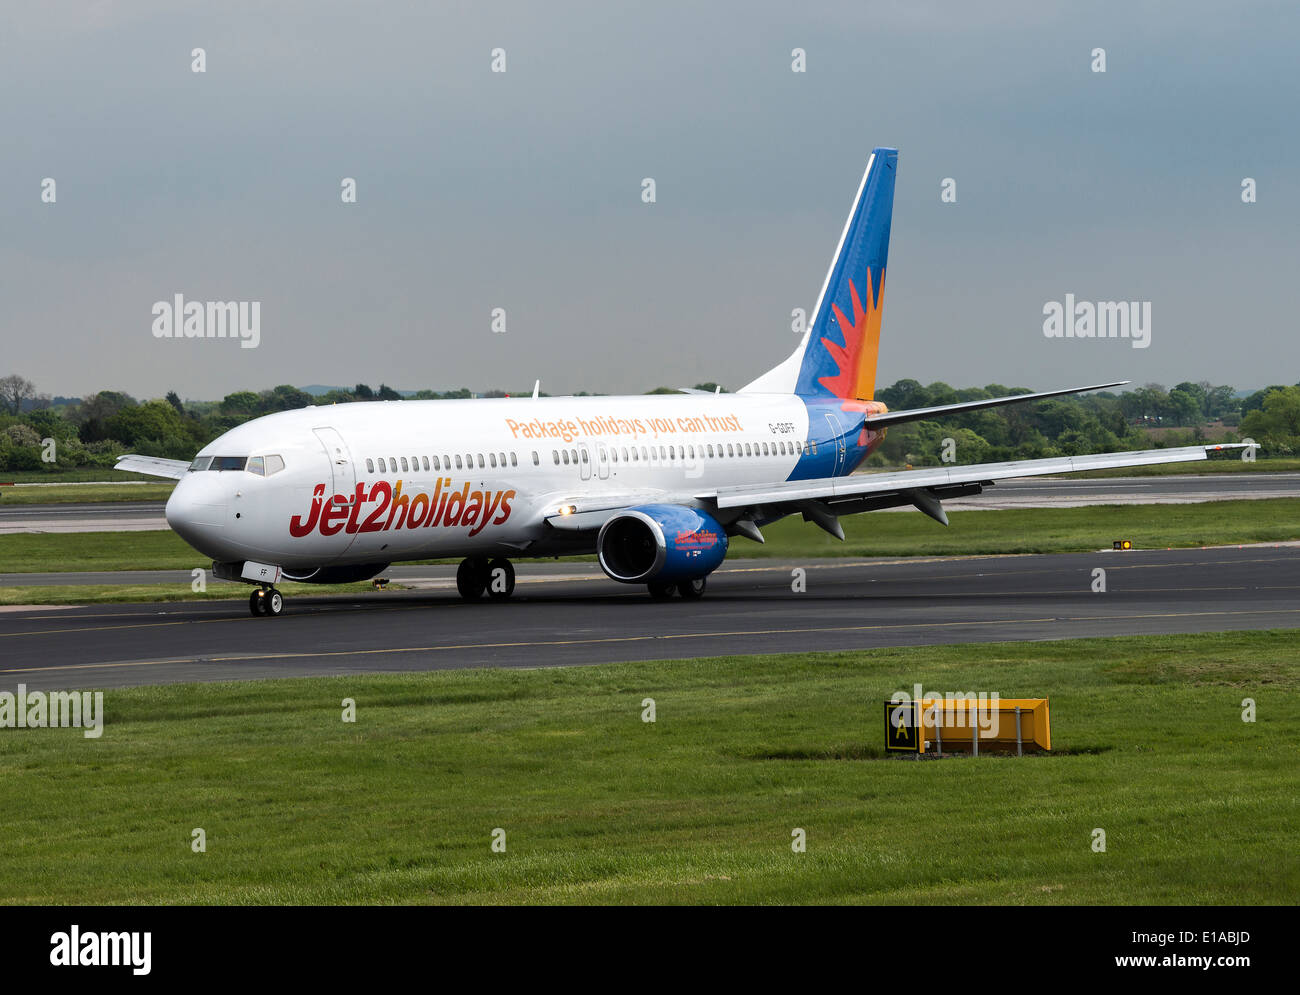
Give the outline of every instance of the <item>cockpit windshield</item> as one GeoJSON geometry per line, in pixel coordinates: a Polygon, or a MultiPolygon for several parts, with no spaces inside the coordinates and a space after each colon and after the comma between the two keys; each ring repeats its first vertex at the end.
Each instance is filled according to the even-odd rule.
{"type": "Polygon", "coordinates": [[[284,460],[278,455],[268,455],[255,457],[211,456],[196,458],[189,467],[189,471],[241,471],[246,469],[250,472],[262,476],[269,476],[284,469],[284,460]]]}

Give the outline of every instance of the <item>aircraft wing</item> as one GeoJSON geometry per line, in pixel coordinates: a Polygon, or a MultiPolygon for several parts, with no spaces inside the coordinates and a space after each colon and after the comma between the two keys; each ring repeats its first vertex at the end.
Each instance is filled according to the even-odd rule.
{"type": "Polygon", "coordinates": [[[806,520],[814,521],[832,534],[843,538],[837,516],[910,504],[946,525],[941,499],[977,494],[998,480],[1124,467],[1205,460],[1211,451],[1243,448],[1248,444],[1224,444],[968,465],[819,479],[787,481],[777,484],[726,487],[696,495],[697,499],[720,510],[745,509],[750,520],[768,520],[795,512],[803,512],[806,520]]]}
{"type": "Polygon", "coordinates": [[[129,454],[119,457],[114,469],[173,479],[180,479],[189,471],[189,462],[129,454]]]}

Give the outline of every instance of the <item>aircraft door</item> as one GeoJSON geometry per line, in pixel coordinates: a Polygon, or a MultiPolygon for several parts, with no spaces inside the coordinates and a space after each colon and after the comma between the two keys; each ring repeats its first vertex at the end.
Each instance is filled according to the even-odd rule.
{"type": "Polygon", "coordinates": [[[830,443],[836,447],[835,460],[832,475],[838,476],[844,472],[846,461],[846,441],[843,426],[840,420],[835,414],[827,412],[825,416],[832,433],[830,443]]]}

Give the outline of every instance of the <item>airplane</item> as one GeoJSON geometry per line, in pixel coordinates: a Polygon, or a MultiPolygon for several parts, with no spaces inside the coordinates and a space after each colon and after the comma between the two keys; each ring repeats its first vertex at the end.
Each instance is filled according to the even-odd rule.
{"type": "Polygon", "coordinates": [[[645,586],[653,598],[699,598],[736,537],[763,543],[763,526],[794,514],[843,540],[841,516],[909,505],[947,526],[943,500],[976,495],[999,480],[1085,470],[1204,460],[1210,451],[1236,446],[1201,446],[858,474],[853,472],[880,445],[890,425],[1124,385],[1125,381],[895,411],[873,398],[898,152],[878,147],[871,153],[806,331],[791,356],[735,393],[687,390],[674,395],[538,397],[458,400],[357,402],[274,413],[239,425],[203,448],[191,463],[127,454],[115,468],[178,480],[164,511],[170,528],[211,561],[214,577],[253,584],[248,607],[254,617],[282,615],[281,580],[334,584],[368,580],[398,561],[461,557],[456,588],[465,599],[510,598],[515,586],[514,559],[592,554],[612,581],[645,586]]]}

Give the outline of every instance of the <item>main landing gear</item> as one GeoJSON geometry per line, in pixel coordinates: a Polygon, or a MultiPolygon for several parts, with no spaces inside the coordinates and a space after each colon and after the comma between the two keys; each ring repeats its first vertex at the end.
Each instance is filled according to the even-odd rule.
{"type": "Polygon", "coordinates": [[[683,599],[690,600],[696,600],[702,597],[705,592],[707,581],[705,577],[677,582],[652,582],[647,585],[648,590],[652,598],[656,600],[666,600],[671,598],[675,592],[680,594],[683,599]]]}
{"type": "Polygon", "coordinates": [[[515,586],[515,574],[513,566],[509,560],[504,558],[489,559],[477,557],[464,559],[457,569],[457,589],[463,599],[471,601],[478,600],[485,592],[492,600],[506,600],[512,596],[515,586]]]}
{"type": "Polygon", "coordinates": [[[260,587],[251,594],[249,601],[250,613],[254,616],[261,616],[278,617],[282,614],[284,606],[284,599],[280,592],[271,587],[260,587]]]}

